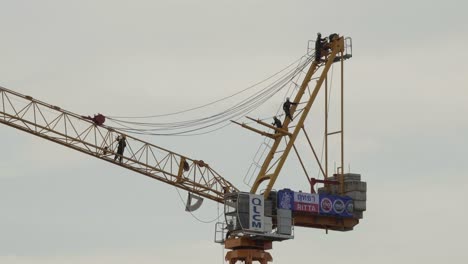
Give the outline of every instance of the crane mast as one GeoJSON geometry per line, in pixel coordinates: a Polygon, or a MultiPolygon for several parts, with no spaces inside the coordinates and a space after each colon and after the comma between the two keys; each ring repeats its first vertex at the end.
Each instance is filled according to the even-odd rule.
{"type": "MultiPolygon", "coordinates": [[[[293,117],[299,104],[306,104],[298,113],[297,124],[293,125],[293,130],[289,131],[291,121],[290,117],[285,117],[281,127],[274,127],[260,120],[250,119],[269,129],[274,129],[274,134],[269,133],[242,123],[241,126],[273,140],[269,151],[250,190],[250,208],[255,207],[255,199],[259,199],[254,194],[261,195],[266,208],[272,206],[266,204],[274,204],[273,209],[265,213],[265,225],[264,232],[251,232],[251,229],[242,226],[243,213],[237,213],[236,218],[242,227],[234,232],[239,232],[235,236],[231,235],[224,243],[226,248],[231,250],[226,256],[226,260],[231,264],[241,261],[249,264],[257,261],[263,264],[272,261],[272,257],[266,250],[272,249],[272,241],[281,241],[293,238],[293,226],[328,229],[340,231],[352,230],[359,222],[359,218],[349,215],[345,217],[324,213],[318,213],[319,199],[333,199],[325,196],[319,197],[314,191],[313,185],[318,182],[329,184],[321,190],[331,189],[330,184],[334,185],[333,195],[344,195],[344,176],[357,178],[357,175],[344,175],[343,169],[336,175],[329,177],[327,167],[323,169],[305,129],[304,124],[321,88],[326,85],[329,71],[333,63],[339,62],[341,66],[341,128],[338,132],[328,133],[328,124],[325,125],[325,143],[329,135],[341,133],[341,169],[344,162],[343,149],[343,66],[344,60],[351,58],[351,40],[333,33],[329,39],[327,49],[314,51],[320,53],[311,64],[292,102],[290,113],[293,117]],[[310,184],[312,194],[295,193],[288,190],[282,193],[281,199],[278,191],[273,192],[273,187],[291,151],[295,151],[305,172],[303,160],[299,156],[295,143],[298,135],[303,132],[314,154],[323,176],[325,180],[318,180],[310,177],[306,174],[310,184]],[[297,196],[302,198],[306,197],[314,201],[316,208],[313,214],[299,210],[295,211],[291,206],[279,206],[280,201],[292,204],[291,199],[297,196]],[[309,85],[312,79],[316,80],[313,90],[309,91],[309,85]],[[286,142],[284,148],[280,149],[282,142],[286,142]],[[289,196],[284,201],[285,193],[289,196]],[[267,185],[263,188],[259,188],[263,184],[267,185]],[[270,225],[270,220],[273,224],[273,229],[270,225]],[[308,97],[304,96],[308,90],[308,97]]],[[[238,194],[236,211],[242,211],[246,206],[241,201],[247,199],[238,194]]],[[[361,188],[358,192],[362,191],[365,184],[360,182],[360,175],[358,180],[351,182],[361,188]]],[[[328,103],[325,101],[325,123],[328,119],[328,103]]],[[[353,203],[350,199],[345,202],[341,201],[341,209],[345,208],[344,204],[353,203]]],[[[230,212],[226,210],[226,217],[230,212]]],[[[333,201],[330,205],[335,206],[333,201]]]]}
{"type": "Polygon", "coordinates": [[[0,87],[0,123],[23,131],[95,157],[166,183],[220,203],[224,202],[224,193],[239,191],[231,183],[222,177],[203,160],[195,160],[122,133],[104,125],[98,125],[87,118],[62,109],[57,106],[48,104],[28,96],[0,87]],[[121,162],[115,159],[117,146],[116,137],[126,136],[126,153],[121,162]]]}
{"type": "MultiPolygon", "coordinates": [[[[266,198],[272,189],[276,180],[277,179],[290,152],[294,148],[294,144],[300,132],[304,131],[304,123],[313,104],[320,90],[323,85],[332,64],[338,61],[343,65],[343,60],[346,59],[344,52],[345,52],[345,41],[343,36],[334,41],[330,41],[331,51],[326,57],[326,59],[323,65],[320,61],[315,60],[311,65],[303,80],[301,85],[293,101],[294,104],[290,108],[291,115],[294,115],[298,104],[302,101],[304,95],[314,74],[318,72],[319,68],[323,66],[323,68],[312,92],[306,102],[306,106],[302,110],[299,120],[295,126],[292,133],[286,133],[279,131],[280,136],[274,138],[274,142],[270,150],[265,159],[263,164],[253,185],[250,192],[252,193],[256,193],[263,182],[268,182],[268,183],[263,193],[266,198]],[[287,136],[288,142],[284,150],[280,152],[279,157],[274,161],[280,145],[284,136],[287,136]]],[[[286,117],[283,123],[283,128],[287,128],[292,120],[286,117]]],[[[341,163],[341,167],[343,167],[343,157],[341,163]]],[[[323,176],[327,178],[328,174],[323,176]]]]}

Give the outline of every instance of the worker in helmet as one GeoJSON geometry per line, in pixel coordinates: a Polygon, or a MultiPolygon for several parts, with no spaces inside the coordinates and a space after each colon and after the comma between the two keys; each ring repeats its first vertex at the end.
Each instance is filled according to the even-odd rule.
{"type": "Polygon", "coordinates": [[[274,122],[271,124],[274,125],[278,128],[282,128],[282,124],[280,120],[275,116],[273,118],[274,122]]]}
{"type": "Polygon", "coordinates": [[[285,116],[289,118],[292,122],[293,120],[293,119],[290,112],[290,109],[292,105],[296,105],[299,103],[290,102],[289,98],[290,97],[286,98],[286,100],[283,105],[283,109],[285,113],[285,116]]]}
{"type": "Polygon", "coordinates": [[[117,152],[114,158],[114,161],[117,160],[118,157],[119,159],[120,164],[122,162],[124,150],[126,146],[126,136],[124,135],[120,136],[118,136],[116,140],[118,143],[117,152]]]}
{"type": "Polygon", "coordinates": [[[322,54],[323,54],[322,51],[324,50],[324,46],[327,46],[328,44],[326,40],[326,39],[321,37],[321,32],[317,33],[317,38],[315,44],[315,60],[318,64],[321,60],[322,54]]]}

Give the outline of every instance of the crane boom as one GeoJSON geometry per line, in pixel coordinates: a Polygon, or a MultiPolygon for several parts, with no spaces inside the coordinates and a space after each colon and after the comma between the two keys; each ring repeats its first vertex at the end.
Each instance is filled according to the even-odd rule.
{"type": "Polygon", "coordinates": [[[48,104],[28,96],[12,91],[0,86],[0,122],[6,125],[54,142],[78,151],[139,173],[217,202],[224,203],[224,193],[239,191],[231,183],[222,177],[206,163],[201,160],[195,160],[130,136],[126,134],[126,151],[121,162],[114,159],[118,147],[115,138],[124,134],[104,125],[98,125],[87,118],[62,109],[60,107],[48,104]]]}

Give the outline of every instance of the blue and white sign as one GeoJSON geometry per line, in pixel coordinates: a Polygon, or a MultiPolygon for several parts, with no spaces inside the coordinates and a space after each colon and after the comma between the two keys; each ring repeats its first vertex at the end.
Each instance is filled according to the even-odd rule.
{"type": "Polygon", "coordinates": [[[319,213],[319,195],[317,194],[308,193],[300,192],[294,192],[294,201],[293,210],[296,211],[306,212],[313,213],[319,213]]]}
{"type": "Polygon", "coordinates": [[[292,190],[288,189],[285,189],[278,191],[278,197],[277,206],[279,209],[283,209],[292,210],[293,206],[294,197],[294,193],[292,190]]]}
{"type": "Polygon", "coordinates": [[[250,209],[249,220],[249,230],[263,232],[264,230],[264,197],[263,195],[259,195],[249,194],[249,205],[250,209]]]}
{"type": "Polygon", "coordinates": [[[327,215],[331,215],[345,217],[352,217],[353,215],[354,204],[352,199],[346,196],[324,195],[320,195],[320,214],[327,215]]]}
{"type": "Polygon", "coordinates": [[[345,208],[346,208],[345,210],[346,216],[353,216],[354,208],[354,202],[351,197],[350,199],[345,202],[345,208]]]}
{"type": "Polygon", "coordinates": [[[315,214],[327,215],[345,217],[353,217],[354,205],[353,199],[347,196],[329,195],[323,195],[299,192],[295,192],[289,189],[285,189],[278,191],[277,208],[284,209],[315,214]]]}
{"type": "Polygon", "coordinates": [[[307,212],[312,213],[319,213],[319,194],[314,194],[302,192],[294,192],[289,189],[284,189],[279,191],[278,192],[278,203],[277,207],[280,209],[285,209],[295,211],[307,212]]]}

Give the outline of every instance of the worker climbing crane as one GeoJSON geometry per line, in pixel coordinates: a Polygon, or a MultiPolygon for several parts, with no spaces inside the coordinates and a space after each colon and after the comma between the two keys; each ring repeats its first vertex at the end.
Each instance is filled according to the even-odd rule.
{"type": "MultiPolygon", "coordinates": [[[[5,88],[0,87],[0,123],[114,164],[190,192],[186,210],[192,211],[198,208],[204,198],[224,204],[224,221],[216,223],[215,240],[230,250],[224,258],[231,264],[241,261],[249,264],[255,261],[265,264],[273,259],[268,250],[272,249],[272,242],[294,239],[294,226],[341,231],[351,231],[359,222],[365,207],[365,182],[361,182],[360,175],[344,173],[343,82],[343,69],[344,61],[352,57],[351,39],[332,33],[325,44],[318,36],[320,50],[315,50],[315,55],[309,57],[293,75],[287,75],[286,81],[300,72],[307,72],[292,100],[288,98],[283,105],[285,116],[282,122],[275,115],[273,124],[266,123],[259,119],[248,118],[262,127],[258,128],[233,120],[233,122],[270,139],[273,143],[258,172],[250,191],[242,191],[220,175],[206,161],[191,158],[141,140],[127,133],[139,133],[158,134],[152,129],[135,129],[115,118],[98,114],[93,117],[80,115],[5,88]],[[339,131],[328,133],[328,125],[325,126],[325,138],[337,134],[341,134],[341,169],[331,176],[328,171],[328,157],[326,153],[325,166],[320,163],[305,128],[305,121],[320,90],[324,90],[326,100],[328,73],[333,63],[341,63],[341,127],[339,131]],[[302,166],[304,161],[299,157],[296,145],[299,134],[304,134],[313,152],[323,177],[318,179],[307,176],[307,182],[310,192],[298,192],[285,188],[275,191],[273,187],[292,149],[297,154],[302,166]],[[106,124],[107,120],[114,121],[126,126],[114,127],[106,124]],[[316,83],[311,85],[312,78],[316,78],[316,83]],[[297,109],[300,104],[306,105],[301,109],[297,109]],[[324,185],[316,189],[316,183],[324,185]]],[[[252,110],[252,106],[276,93],[284,86],[281,81],[267,92],[241,104],[231,112],[222,117],[224,121],[240,113],[246,113],[252,110]]],[[[325,101],[325,120],[328,120],[328,102],[325,101]]],[[[190,132],[186,122],[180,128],[190,132]]],[[[149,125],[142,123],[132,123],[136,125],[149,125]]],[[[215,115],[218,123],[220,117],[215,115]]]]}

